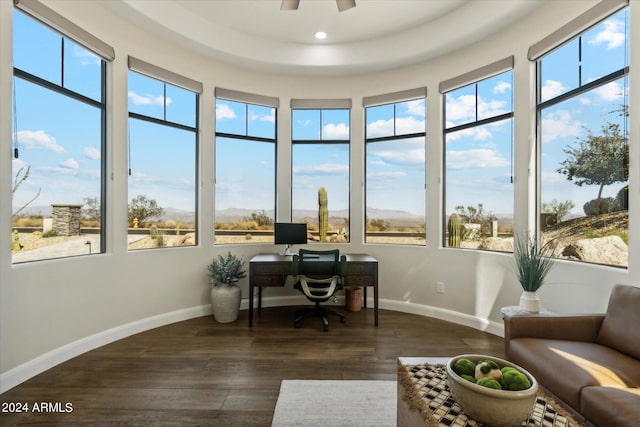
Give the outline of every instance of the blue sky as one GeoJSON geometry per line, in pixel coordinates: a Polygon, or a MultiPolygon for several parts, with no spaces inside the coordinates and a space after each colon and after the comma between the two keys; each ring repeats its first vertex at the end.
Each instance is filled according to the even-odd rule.
{"type": "MultiPolygon", "coordinates": [[[[34,205],[57,203],[83,203],[84,197],[100,197],[100,157],[99,110],[16,78],[16,137],[21,156],[13,161],[14,174],[22,167],[31,166],[31,175],[14,196],[14,210],[41,191],[34,205]]],[[[485,209],[501,215],[513,212],[513,186],[509,181],[511,173],[511,123],[506,121],[449,134],[446,143],[446,209],[449,214],[455,205],[485,205],[485,209]]],[[[348,110],[295,110],[292,119],[292,138],[299,141],[324,140],[317,144],[296,144],[292,150],[292,164],[277,167],[291,167],[293,209],[317,209],[317,188],[323,186],[328,189],[330,210],[349,209],[349,145],[326,142],[349,141],[351,125],[348,110]]],[[[150,124],[130,119],[129,140],[130,150],[131,176],[129,180],[129,198],[142,193],[156,199],[161,206],[193,211],[196,203],[196,142],[192,132],[150,124]]],[[[583,203],[596,197],[596,187],[578,187],[555,171],[565,156],[563,150],[585,134],[586,125],[596,134],[605,122],[622,123],[621,118],[609,112],[619,109],[626,99],[627,82],[620,80],[542,111],[542,202],[572,199],[576,206],[573,213],[581,215],[583,203]]],[[[15,11],[14,66],[50,81],[64,86],[94,100],[100,100],[99,59],[73,42],[64,41],[64,59],[60,59],[60,36],[15,11]]],[[[366,144],[366,201],[369,208],[402,210],[424,216],[425,142],[423,138],[404,139],[366,144]]],[[[267,142],[218,138],[216,169],[216,209],[237,208],[273,210],[275,197],[275,145],[267,142]]],[[[128,94],[130,111],[164,119],[191,127],[196,126],[195,94],[166,84],[153,80],[130,72],[128,94]]],[[[621,68],[628,53],[624,30],[625,12],[603,22],[583,36],[582,84],[621,68]]],[[[275,109],[217,100],[215,114],[217,131],[263,138],[275,138],[275,109]]],[[[397,104],[394,121],[393,105],[368,108],[366,130],[368,138],[423,131],[425,124],[425,100],[397,104]]],[[[543,100],[577,87],[577,40],[544,57],[542,70],[543,100]]],[[[478,84],[478,119],[506,112],[512,108],[512,78],[502,74],[478,84]]],[[[475,120],[476,94],[468,86],[447,94],[447,127],[475,120]]],[[[624,184],[619,183],[605,189],[605,196],[613,197],[624,184]]],[[[203,167],[208,167],[214,159],[200,159],[203,167]]],[[[426,159],[429,164],[439,163],[441,159],[426,159]]],[[[529,143],[515,140],[514,145],[529,143]]]]}

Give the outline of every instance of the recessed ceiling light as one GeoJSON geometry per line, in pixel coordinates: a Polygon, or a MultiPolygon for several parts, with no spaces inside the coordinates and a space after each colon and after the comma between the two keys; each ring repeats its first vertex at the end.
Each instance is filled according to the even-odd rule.
{"type": "Polygon", "coordinates": [[[322,31],[319,31],[315,33],[315,35],[316,39],[321,40],[325,39],[327,36],[327,34],[326,33],[322,31]]]}

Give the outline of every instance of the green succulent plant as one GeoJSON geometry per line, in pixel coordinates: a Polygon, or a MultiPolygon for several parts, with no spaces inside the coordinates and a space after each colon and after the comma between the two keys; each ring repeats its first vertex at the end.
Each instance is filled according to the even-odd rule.
{"type": "Polygon", "coordinates": [[[219,255],[213,259],[208,266],[209,274],[215,286],[226,285],[228,286],[234,284],[246,276],[246,270],[244,270],[244,260],[233,255],[229,252],[226,257],[219,255]]]}

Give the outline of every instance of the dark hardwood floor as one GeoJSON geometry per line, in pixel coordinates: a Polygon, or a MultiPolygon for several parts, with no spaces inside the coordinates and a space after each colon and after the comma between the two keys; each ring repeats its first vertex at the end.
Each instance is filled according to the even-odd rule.
{"type": "Polygon", "coordinates": [[[253,329],[247,327],[248,311],[241,311],[239,321],[229,324],[217,324],[212,316],[184,321],[138,334],[86,353],[53,368],[0,395],[4,410],[9,402],[27,404],[30,412],[17,414],[0,413],[0,425],[163,425],[270,426],[282,379],[396,380],[396,357],[424,357],[450,356],[470,352],[504,356],[503,339],[471,328],[417,315],[381,310],[379,327],[373,326],[373,309],[347,313],[347,323],[343,325],[335,318],[330,319],[330,332],[323,332],[320,319],[305,319],[300,330],[293,327],[295,307],[265,308],[255,316],[253,329]],[[33,412],[43,407],[56,413],[33,412]]]}

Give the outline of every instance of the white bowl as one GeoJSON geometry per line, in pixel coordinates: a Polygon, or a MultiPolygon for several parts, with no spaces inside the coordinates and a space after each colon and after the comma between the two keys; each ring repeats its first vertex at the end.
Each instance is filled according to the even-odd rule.
{"type": "Polygon", "coordinates": [[[467,416],[483,424],[499,427],[518,425],[527,419],[534,407],[538,388],[538,384],[536,380],[529,372],[517,365],[505,360],[492,356],[473,354],[455,356],[447,362],[446,367],[449,387],[452,395],[456,401],[462,408],[467,416]],[[531,387],[521,391],[497,390],[481,386],[464,379],[454,372],[452,368],[456,361],[462,358],[466,358],[476,363],[482,360],[492,360],[501,367],[513,367],[519,370],[527,376],[531,382],[531,387]]]}

